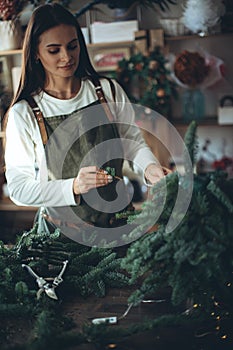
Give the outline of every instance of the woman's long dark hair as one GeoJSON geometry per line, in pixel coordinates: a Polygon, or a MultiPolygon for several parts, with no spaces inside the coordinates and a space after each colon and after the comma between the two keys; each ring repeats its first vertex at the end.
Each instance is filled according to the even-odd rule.
{"type": "Polygon", "coordinates": [[[45,81],[45,74],[44,69],[40,62],[38,63],[36,58],[40,35],[46,31],[61,24],[69,25],[76,28],[80,49],[79,64],[75,74],[79,77],[98,76],[98,75],[91,63],[84,38],[80,27],[75,16],[61,5],[57,3],[48,4],[42,5],[35,9],[30,19],[26,30],[23,44],[22,65],[21,76],[18,89],[11,103],[11,106],[30,95],[39,92],[43,89],[45,81]]]}

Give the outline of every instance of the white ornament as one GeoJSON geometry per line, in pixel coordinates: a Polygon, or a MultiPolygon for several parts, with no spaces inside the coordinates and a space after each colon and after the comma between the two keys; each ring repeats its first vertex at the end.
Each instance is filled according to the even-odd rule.
{"type": "Polygon", "coordinates": [[[225,7],[222,0],[187,0],[183,13],[183,19],[184,25],[194,33],[198,33],[202,32],[204,33],[208,32],[208,29],[215,26],[219,23],[220,17],[225,13],[225,7]]]}

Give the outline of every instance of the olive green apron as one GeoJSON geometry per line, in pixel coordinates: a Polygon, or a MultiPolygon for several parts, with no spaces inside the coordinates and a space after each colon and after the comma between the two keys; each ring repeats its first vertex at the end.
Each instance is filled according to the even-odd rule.
{"type": "MultiPolygon", "coordinates": [[[[123,178],[122,172],[123,160],[123,149],[116,124],[110,123],[98,100],[93,104],[69,114],[45,118],[45,124],[48,137],[48,142],[45,149],[46,153],[46,159],[50,180],[61,179],[76,178],[81,167],[95,165],[103,169],[107,167],[114,168],[115,173],[118,177],[123,178]]],[[[114,179],[112,182],[105,186],[92,190],[81,196],[80,204],[70,207],[77,217],[91,225],[102,227],[109,227],[116,226],[120,223],[115,220],[115,213],[125,210],[128,206],[128,197],[126,188],[123,180],[118,180],[114,179]],[[120,198],[121,204],[120,208],[114,204],[117,198],[120,198]]]]}

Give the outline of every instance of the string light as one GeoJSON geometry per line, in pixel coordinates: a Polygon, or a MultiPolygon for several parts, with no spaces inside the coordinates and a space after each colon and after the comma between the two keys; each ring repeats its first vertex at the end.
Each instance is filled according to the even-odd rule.
{"type": "Polygon", "coordinates": [[[107,345],[107,349],[115,349],[117,346],[117,344],[112,343],[107,345]]]}

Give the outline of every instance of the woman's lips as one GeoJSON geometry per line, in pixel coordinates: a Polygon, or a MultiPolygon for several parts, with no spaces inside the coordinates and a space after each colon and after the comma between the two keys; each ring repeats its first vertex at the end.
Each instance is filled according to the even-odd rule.
{"type": "Polygon", "coordinates": [[[67,70],[71,69],[74,65],[75,64],[69,64],[64,66],[58,67],[61,69],[67,70]]]}

